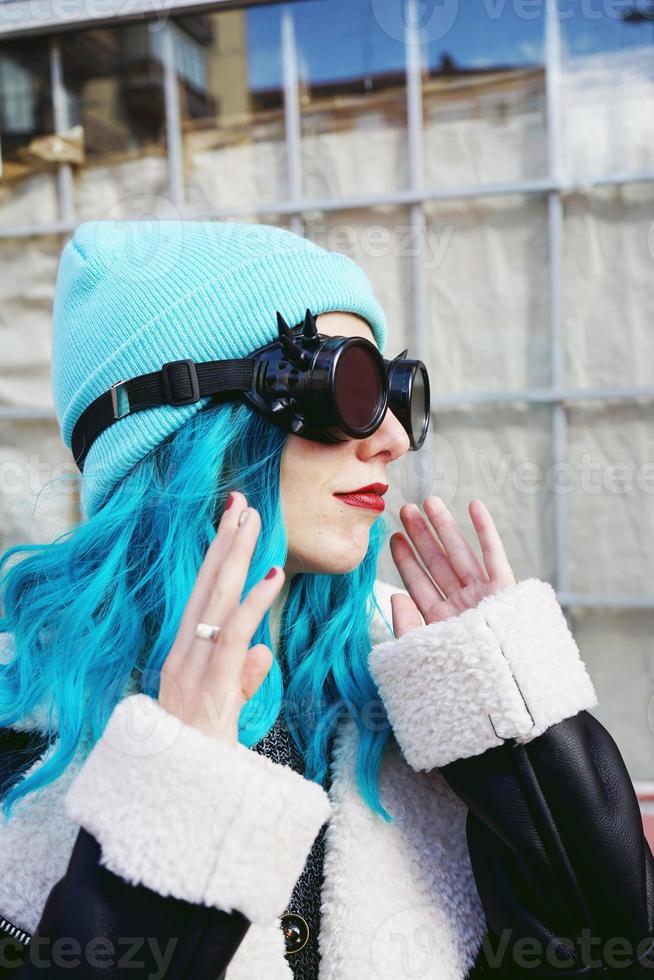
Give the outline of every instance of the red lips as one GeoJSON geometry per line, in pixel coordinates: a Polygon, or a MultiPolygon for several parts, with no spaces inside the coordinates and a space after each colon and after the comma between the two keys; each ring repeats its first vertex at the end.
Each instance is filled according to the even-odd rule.
{"type": "Polygon", "coordinates": [[[388,489],[388,485],[383,483],[377,482],[355,490],[342,493],[334,493],[342,502],[352,506],[370,509],[379,513],[383,512],[385,508],[385,504],[382,496],[388,489]]]}
{"type": "Polygon", "coordinates": [[[377,482],[353,490],[341,492],[345,494],[358,494],[366,492],[373,492],[382,495],[386,493],[388,489],[388,484],[377,482]]]}

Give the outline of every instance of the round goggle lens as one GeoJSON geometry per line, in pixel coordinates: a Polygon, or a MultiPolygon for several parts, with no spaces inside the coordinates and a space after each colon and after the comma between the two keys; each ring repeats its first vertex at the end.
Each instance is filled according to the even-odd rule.
{"type": "Polygon", "coordinates": [[[334,378],[333,389],[336,406],[342,417],[352,428],[366,428],[373,420],[380,400],[383,396],[381,375],[373,358],[362,346],[352,345],[343,351],[337,362],[334,378]]]}
{"type": "Polygon", "coordinates": [[[411,393],[410,416],[410,424],[415,442],[419,442],[424,431],[429,414],[429,408],[427,401],[423,372],[419,370],[415,372],[411,393]]]}

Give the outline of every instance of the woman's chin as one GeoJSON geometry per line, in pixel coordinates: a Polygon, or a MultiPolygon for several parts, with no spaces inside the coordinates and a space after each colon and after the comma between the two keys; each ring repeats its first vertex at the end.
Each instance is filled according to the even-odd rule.
{"type": "Polygon", "coordinates": [[[319,555],[307,556],[301,561],[296,560],[289,566],[293,571],[316,574],[346,574],[354,570],[364,559],[368,546],[367,540],[364,547],[356,549],[351,546],[346,550],[342,548],[333,554],[326,554],[324,550],[319,555]]]}

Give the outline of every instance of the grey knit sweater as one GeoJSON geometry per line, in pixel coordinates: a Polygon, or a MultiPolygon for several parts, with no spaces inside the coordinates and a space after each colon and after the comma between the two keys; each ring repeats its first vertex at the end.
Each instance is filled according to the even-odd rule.
{"type": "MultiPolygon", "coordinates": [[[[286,952],[286,959],[292,969],[295,980],[318,980],[318,971],[320,956],[318,941],[320,922],[320,907],[323,876],[324,840],[327,824],[325,823],[316,838],[294,889],[286,911],[299,913],[307,922],[309,933],[306,945],[297,952],[286,952]]],[[[288,729],[282,714],[280,714],[269,732],[252,749],[281,764],[289,766],[301,774],[305,771],[304,761],[288,729]]]]}
{"type": "MultiPolygon", "coordinates": [[[[317,980],[320,957],[318,942],[320,923],[320,910],[323,875],[324,841],[327,826],[326,822],[318,834],[295,886],[286,912],[297,913],[305,919],[309,930],[308,940],[301,950],[286,953],[286,958],[293,972],[294,980],[317,980]]],[[[305,762],[288,729],[282,711],[269,732],[251,748],[276,762],[290,767],[301,774],[305,775],[305,762]]],[[[271,634],[276,646],[284,646],[278,643],[282,606],[288,594],[290,578],[285,584],[271,612],[270,620],[271,634]]],[[[283,652],[279,650],[278,661],[282,673],[285,691],[288,687],[289,677],[283,652]]],[[[331,771],[324,787],[328,790],[331,782],[331,771]]]]}
{"type": "MultiPolygon", "coordinates": [[[[318,834],[295,886],[287,908],[284,912],[297,913],[305,919],[309,930],[307,943],[301,950],[286,953],[286,958],[293,972],[294,980],[318,980],[320,956],[318,941],[320,922],[321,893],[323,878],[324,840],[327,826],[326,822],[318,834]]],[[[281,764],[289,766],[301,774],[305,775],[305,762],[288,729],[282,711],[269,732],[252,749],[281,764]]],[[[284,690],[288,689],[290,679],[283,651],[284,644],[280,640],[280,630],[282,611],[289,594],[291,579],[287,578],[270,611],[270,624],[271,636],[283,678],[284,690]]],[[[324,787],[328,790],[331,782],[331,771],[324,787]]],[[[333,734],[330,749],[333,744],[333,734]]]]}

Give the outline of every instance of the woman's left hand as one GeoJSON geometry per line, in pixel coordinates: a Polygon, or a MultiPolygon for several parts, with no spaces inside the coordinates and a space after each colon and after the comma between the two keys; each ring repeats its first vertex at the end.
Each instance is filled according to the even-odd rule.
{"type": "Polygon", "coordinates": [[[433,495],[424,500],[423,507],[435,536],[416,503],[405,504],[400,511],[400,517],[408,535],[424,565],[420,564],[410,543],[400,531],[392,535],[390,541],[391,553],[409,596],[399,593],[391,595],[393,627],[396,638],[417,627],[447,619],[477,605],[483,598],[515,584],[516,580],[508,561],[503,545],[492,518],[484,503],[478,499],[470,502],[468,510],[480,543],[485,569],[480,563],[473,549],[462,533],[441,497],[433,495]]]}

